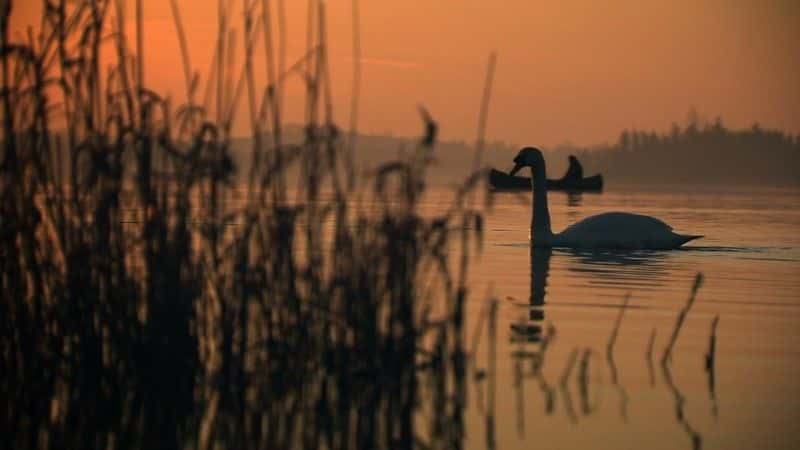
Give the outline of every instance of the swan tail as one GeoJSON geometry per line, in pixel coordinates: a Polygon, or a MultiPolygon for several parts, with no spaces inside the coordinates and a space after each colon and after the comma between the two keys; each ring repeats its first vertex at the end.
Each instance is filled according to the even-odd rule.
{"type": "Polygon", "coordinates": [[[677,238],[678,243],[677,246],[680,246],[690,241],[704,237],[703,235],[677,235],[678,240],[677,238]]]}

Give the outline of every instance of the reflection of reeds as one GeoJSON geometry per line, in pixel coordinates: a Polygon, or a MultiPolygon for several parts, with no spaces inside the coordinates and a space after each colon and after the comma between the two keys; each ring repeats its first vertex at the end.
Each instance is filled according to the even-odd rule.
{"type": "Polygon", "coordinates": [[[698,431],[694,428],[686,418],[684,409],[686,401],[685,397],[673,380],[670,365],[668,361],[662,361],[661,365],[665,383],[668,388],[674,397],[675,401],[675,410],[676,420],[683,429],[692,442],[692,449],[699,450],[702,446],[702,438],[698,431]]]}
{"type": "Polygon", "coordinates": [[[626,294],[615,322],[615,324],[606,347],[606,358],[610,369],[611,377],[611,382],[618,391],[620,399],[620,415],[623,421],[627,421],[627,412],[628,396],[626,391],[618,379],[618,374],[616,364],[613,355],[613,350],[622,320],[630,299],[630,294],[626,294]]]}
{"type": "Polygon", "coordinates": [[[685,319],[694,303],[697,293],[703,282],[703,277],[702,273],[698,273],[695,278],[690,295],[685,306],[680,312],[676,321],[676,323],[667,346],[662,356],[662,364],[663,364],[669,361],[671,357],[673,348],[676,342],[685,319]]]}
{"type": "Polygon", "coordinates": [[[560,390],[564,403],[565,411],[570,420],[573,424],[577,424],[577,416],[574,407],[568,384],[572,371],[578,359],[580,353],[578,348],[574,348],[570,354],[565,368],[560,378],[559,383],[560,390]]]}
{"type": "Polygon", "coordinates": [[[718,417],[718,410],[715,386],[715,368],[716,346],[716,331],[719,320],[719,316],[717,314],[712,321],[709,342],[709,349],[705,356],[705,367],[708,377],[708,387],[712,405],[712,413],[715,419],[718,417]]]}
{"type": "MultiPolygon", "coordinates": [[[[541,370],[545,361],[546,351],[555,335],[555,329],[549,323],[547,332],[542,338],[538,324],[535,329],[523,323],[509,325],[511,330],[511,342],[517,343],[518,347],[510,353],[514,361],[514,379],[517,392],[517,426],[521,436],[524,431],[524,415],[523,389],[526,376],[523,365],[526,361],[531,360],[531,375],[537,379],[546,403],[545,412],[549,415],[553,413],[556,390],[550,387],[544,378],[541,370]],[[531,341],[538,344],[538,350],[532,351],[524,349],[531,341]],[[536,339],[519,339],[520,336],[535,336],[536,339]]],[[[589,366],[594,350],[590,348],[575,348],[569,355],[559,380],[558,391],[561,395],[566,416],[574,425],[579,422],[569,385],[569,380],[576,365],[578,366],[576,381],[579,397],[581,414],[585,417],[595,413],[599,408],[599,402],[591,403],[589,366]]],[[[619,412],[622,419],[627,422],[627,407],[629,400],[628,392],[620,383],[619,374],[614,357],[614,349],[630,299],[630,295],[626,295],[621,304],[608,340],[605,347],[606,361],[610,372],[611,384],[619,396],[619,412]]],[[[674,381],[668,359],[662,359],[662,368],[665,386],[674,397],[676,419],[681,428],[690,438],[694,448],[701,448],[702,437],[685,416],[685,408],[686,398],[674,381]]],[[[713,373],[717,318],[713,321],[709,349],[706,358],[706,368],[709,378],[709,388],[712,399],[712,413],[716,416],[716,404],[713,373]]],[[[671,340],[673,345],[702,282],[702,275],[697,276],[686,306],[682,309],[671,340]]],[[[544,304],[544,283],[547,273],[540,273],[540,276],[533,276],[531,286],[531,304],[544,304]]],[[[655,386],[655,372],[652,358],[656,335],[655,327],[650,333],[645,355],[650,377],[650,385],[655,386]]],[[[536,264],[532,268],[548,266],[541,264],[536,264]]],[[[480,335],[475,334],[475,343],[480,335]]],[[[479,323],[483,324],[483,319],[479,319],[479,323]]],[[[482,312],[480,318],[487,313],[482,312]]]]}
{"type": "Polygon", "coordinates": [[[589,386],[590,382],[589,377],[589,365],[593,351],[588,348],[583,351],[580,362],[578,377],[578,385],[581,401],[581,409],[583,416],[589,416],[593,411],[593,407],[590,402],[589,393],[589,386]]]}
{"type": "Polygon", "coordinates": [[[496,447],[495,426],[496,388],[497,376],[496,366],[497,364],[496,346],[497,340],[497,320],[498,300],[492,300],[489,312],[488,333],[489,344],[488,361],[489,369],[488,408],[485,425],[486,435],[486,448],[492,450],[496,447]]]}
{"type": "Polygon", "coordinates": [[[480,235],[481,214],[463,199],[481,178],[476,175],[458,192],[451,208],[430,219],[418,211],[436,131],[435,122],[426,119],[426,135],[408,158],[382,166],[369,176],[356,177],[351,155],[331,117],[323,4],[309,20],[309,55],[285,71],[285,28],[282,2],[278,1],[276,46],[271,2],[244,1],[244,32],[236,42],[229,2],[221,1],[218,38],[203,100],[195,101],[201,80],[192,68],[176,2],[172,4],[186,79],[186,102],[178,105],[149,89],[144,77],[142,3],[136,2],[136,53],[131,53],[125,33],[124,2],[107,0],[46,2],[40,31],[23,44],[9,41],[10,2],[0,14],[3,143],[0,186],[3,244],[0,250],[2,339],[0,393],[8,402],[0,417],[14,447],[106,448],[111,447],[290,448],[408,448],[433,445],[454,446],[462,440],[465,361],[463,339],[464,305],[467,298],[465,256],[480,235]],[[283,79],[300,73],[306,87],[307,122],[302,143],[284,142],[281,108],[283,79]],[[230,131],[242,101],[251,125],[252,156],[244,194],[237,201],[230,131]],[[266,83],[255,78],[255,49],[260,38],[265,44],[266,83]],[[412,418],[418,409],[435,411],[427,428],[415,427],[412,418]],[[430,294],[417,280],[433,274],[439,290],[430,294]],[[297,189],[288,190],[288,172],[299,168],[297,189]],[[141,211],[141,221],[125,221],[127,211],[141,211]],[[235,63],[237,47],[245,50],[241,69],[235,63]],[[274,46],[280,50],[275,71],[274,46]],[[192,226],[200,210],[201,226],[192,226]]]}
{"type": "Polygon", "coordinates": [[[656,330],[654,327],[649,338],[646,355],[651,388],[655,386],[655,375],[652,356],[656,335],[656,330]]]}
{"type": "Polygon", "coordinates": [[[686,418],[684,408],[686,401],[685,397],[673,380],[670,366],[671,360],[672,350],[686,317],[692,306],[695,300],[697,292],[702,285],[703,279],[702,273],[698,273],[695,278],[689,297],[686,304],[682,309],[679,314],[668,345],[665,350],[661,360],[662,371],[666,385],[672,393],[675,399],[675,409],[676,419],[689,437],[695,450],[702,448],[702,437],[689,422],[686,418]]]}

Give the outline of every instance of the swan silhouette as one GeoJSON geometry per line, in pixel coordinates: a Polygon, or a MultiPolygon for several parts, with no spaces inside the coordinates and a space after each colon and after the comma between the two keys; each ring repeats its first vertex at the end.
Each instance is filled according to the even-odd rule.
{"type": "Polygon", "coordinates": [[[623,212],[612,212],[600,214],[586,218],[568,227],[561,232],[554,234],[551,229],[546,190],[546,168],[543,156],[539,149],[532,147],[522,148],[514,159],[515,166],[511,172],[512,176],[524,167],[530,167],[532,174],[531,180],[533,196],[530,243],[536,247],[555,247],[601,249],[674,249],[694,239],[702,237],[698,235],[684,235],[673,232],[672,227],[658,219],[648,216],[623,212]]]}

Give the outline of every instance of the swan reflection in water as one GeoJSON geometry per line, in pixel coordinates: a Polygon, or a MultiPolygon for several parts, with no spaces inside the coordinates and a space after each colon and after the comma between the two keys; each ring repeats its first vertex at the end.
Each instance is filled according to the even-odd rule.
{"type": "Polygon", "coordinates": [[[542,340],[542,324],[544,320],[544,308],[547,282],[547,278],[549,273],[550,261],[553,251],[551,248],[545,248],[531,247],[530,254],[530,265],[531,267],[529,309],[528,322],[519,322],[511,324],[512,335],[512,339],[517,340],[523,340],[528,342],[537,343],[542,340]]]}
{"type": "MultiPolygon", "coordinates": [[[[512,353],[515,369],[515,387],[517,392],[518,432],[524,436],[524,422],[526,403],[524,392],[525,380],[531,378],[543,393],[545,412],[549,415],[553,414],[556,397],[562,397],[563,409],[572,423],[577,423],[580,417],[585,417],[594,413],[599,405],[596,390],[590,389],[590,372],[597,370],[608,371],[610,375],[610,386],[616,393],[619,415],[623,421],[627,421],[628,392],[619,379],[613,353],[614,342],[623,320],[625,309],[633,307],[629,305],[626,297],[621,304],[607,305],[619,309],[615,322],[609,324],[611,334],[605,348],[605,358],[594,358],[601,355],[600,349],[575,347],[572,351],[557,383],[549,383],[542,371],[546,358],[547,349],[555,336],[555,327],[551,324],[545,325],[545,308],[549,273],[554,251],[549,248],[530,247],[530,292],[527,317],[523,320],[510,324],[511,340],[519,345],[512,353]],[[574,408],[570,388],[571,380],[577,380],[578,408],[574,408]],[[594,369],[588,367],[602,361],[601,365],[594,369]]],[[[566,259],[566,269],[572,272],[575,267],[582,267],[584,273],[593,278],[613,276],[622,272],[622,279],[628,271],[645,271],[654,276],[656,282],[668,275],[669,266],[666,262],[669,252],[617,252],[599,251],[585,252],[556,250],[556,257],[566,259]]],[[[700,436],[684,417],[683,410],[685,398],[672,379],[669,367],[664,366],[665,384],[676,400],[676,419],[689,436],[696,448],[701,441],[700,436]]],[[[655,334],[651,334],[649,349],[645,354],[651,379],[651,386],[655,386],[652,362],[652,341],[655,334]]],[[[639,292],[641,288],[632,286],[637,280],[622,282],[633,288],[632,292],[639,292]]],[[[713,382],[710,377],[710,384],[713,398],[713,382]]],[[[588,303],[587,306],[606,306],[588,303]]],[[[560,300],[559,305],[568,304],[560,300]]],[[[619,292],[619,284],[615,290],[619,292]]]]}
{"type": "Polygon", "coordinates": [[[530,247],[530,293],[527,320],[510,324],[512,341],[518,343],[520,347],[512,353],[515,363],[515,385],[517,393],[518,432],[524,436],[525,403],[523,392],[526,378],[534,380],[543,395],[545,414],[552,415],[554,411],[556,395],[560,394],[564,410],[572,423],[577,423],[578,419],[570,391],[569,382],[573,369],[577,370],[578,391],[582,416],[588,416],[594,411],[596,402],[590,400],[589,379],[589,362],[594,352],[588,348],[574,348],[557,384],[550,384],[542,371],[548,348],[556,334],[555,328],[550,322],[544,330],[545,315],[544,310],[551,259],[554,251],[550,248],[530,247]],[[527,344],[534,344],[534,350],[526,350],[527,344]]]}
{"type": "Polygon", "coordinates": [[[514,360],[517,415],[517,427],[519,435],[524,437],[525,419],[525,397],[524,393],[525,379],[534,379],[543,396],[545,413],[549,415],[553,414],[555,405],[556,391],[546,379],[542,371],[547,349],[555,335],[555,327],[551,324],[547,327],[547,331],[543,334],[544,310],[545,299],[552,249],[531,247],[530,252],[530,294],[527,320],[510,324],[512,342],[516,342],[520,346],[511,354],[514,360]],[[527,344],[534,344],[536,348],[532,350],[525,349],[527,344]]]}
{"type": "MultiPolygon", "coordinates": [[[[575,249],[557,249],[530,246],[530,286],[527,317],[511,324],[511,340],[517,342],[540,343],[545,333],[545,309],[549,275],[552,257],[558,259],[558,270],[565,270],[571,274],[569,284],[584,289],[590,289],[596,292],[588,299],[582,300],[559,299],[558,305],[583,306],[595,307],[604,306],[616,308],[620,306],[618,302],[608,303],[598,302],[598,297],[618,298],[621,292],[634,292],[640,295],[644,291],[658,289],[667,284],[676,268],[670,252],[646,250],[638,251],[583,250],[575,249]]],[[[640,305],[634,308],[647,308],[640,305]]]]}
{"type": "Polygon", "coordinates": [[[680,258],[675,258],[674,252],[681,250],[665,251],[653,250],[623,251],[566,249],[558,251],[566,256],[566,269],[571,275],[571,283],[575,286],[586,289],[602,289],[596,293],[599,297],[618,298],[621,292],[629,291],[639,295],[646,291],[661,290],[668,285],[676,270],[681,270],[680,258]]]}

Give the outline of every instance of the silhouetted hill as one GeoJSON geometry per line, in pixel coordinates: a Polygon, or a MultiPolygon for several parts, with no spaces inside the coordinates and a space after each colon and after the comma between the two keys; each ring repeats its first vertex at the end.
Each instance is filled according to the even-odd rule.
{"type": "MultiPolygon", "coordinates": [[[[475,153],[474,146],[462,141],[438,141],[432,156],[434,160],[429,170],[428,184],[443,186],[460,182],[473,170],[475,153]]],[[[413,151],[419,143],[419,137],[403,137],[388,135],[374,135],[362,134],[357,137],[354,155],[357,168],[361,171],[369,171],[389,161],[398,159],[405,153],[413,151]]],[[[511,161],[520,146],[497,141],[486,143],[482,159],[483,165],[491,165],[508,170],[512,166],[511,161]]],[[[233,141],[235,160],[241,176],[248,173],[247,168],[250,158],[250,139],[240,138],[233,141]]],[[[304,138],[304,131],[300,126],[286,127],[284,134],[284,143],[299,144],[304,138]]]]}
{"type": "Polygon", "coordinates": [[[800,185],[800,137],[793,137],[776,130],[765,130],[756,125],[749,129],[741,130],[729,130],[718,121],[702,128],[692,123],[683,129],[675,125],[669,133],[662,134],[633,130],[622,131],[616,144],[592,148],[560,148],[562,152],[575,153],[585,165],[603,172],[609,182],[685,183],[690,184],[737,184],[779,186],[800,185]]]}
{"type": "MultiPolygon", "coordinates": [[[[692,123],[682,129],[677,124],[667,133],[626,130],[621,133],[616,143],[589,147],[565,145],[545,150],[550,178],[559,178],[566,171],[568,154],[575,154],[582,163],[586,176],[602,172],[608,185],[627,183],[710,185],[746,185],[775,186],[800,185],[800,137],[793,137],[779,131],[762,129],[756,125],[749,129],[729,130],[718,121],[701,127],[692,123]]],[[[474,145],[461,141],[439,141],[434,152],[435,164],[431,167],[429,181],[440,186],[459,182],[471,171],[474,161],[474,145]]],[[[415,148],[418,139],[386,135],[359,135],[355,155],[359,169],[368,170],[415,148]]],[[[499,141],[486,143],[481,163],[508,171],[517,152],[522,145],[538,145],[533,136],[530,142],[515,144],[499,141]]],[[[249,139],[239,139],[234,144],[237,162],[244,168],[248,159],[249,139]]],[[[301,127],[289,127],[286,131],[286,141],[298,143],[304,138],[301,127]]]]}

